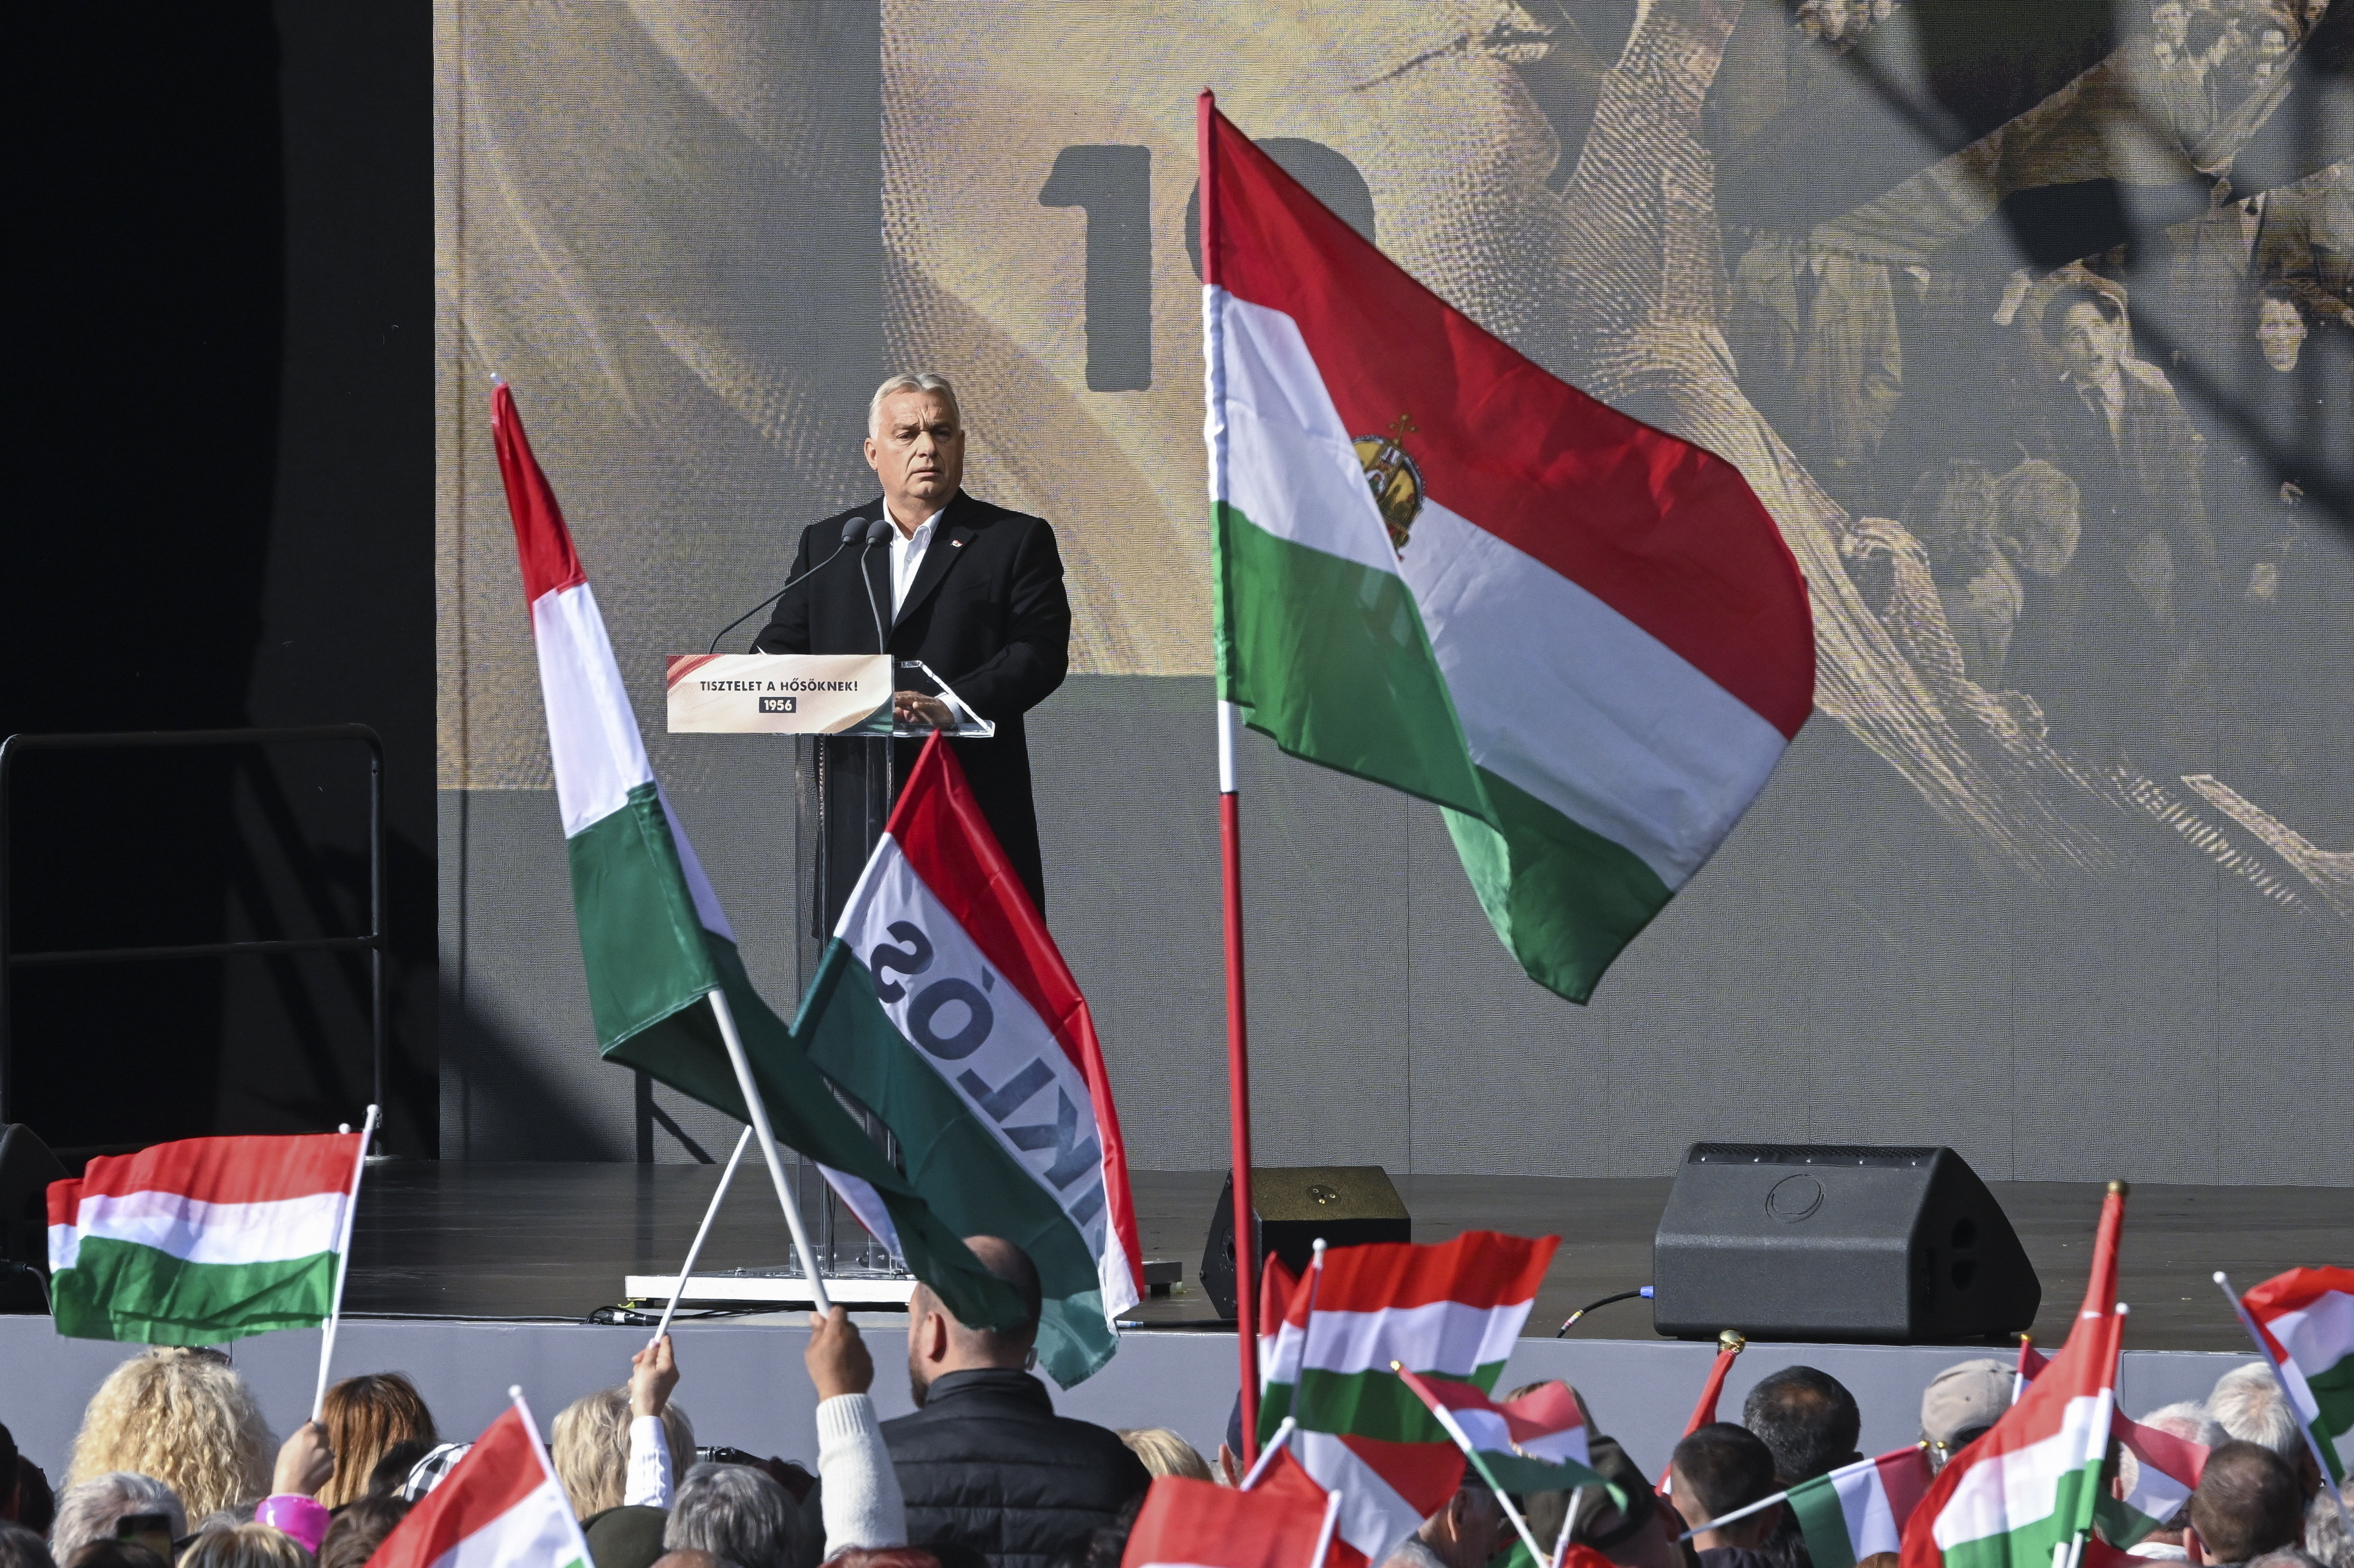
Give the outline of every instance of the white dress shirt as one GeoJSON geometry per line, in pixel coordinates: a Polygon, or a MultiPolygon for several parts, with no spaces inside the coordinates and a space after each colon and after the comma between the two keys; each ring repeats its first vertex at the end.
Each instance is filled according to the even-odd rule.
{"type": "Polygon", "coordinates": [[[910,534],[902,533],[895,522],[889,547],[892,593],[892,613],[895,620],[918,571],[936,532],[941,513],[936,511],[910,534]]]}

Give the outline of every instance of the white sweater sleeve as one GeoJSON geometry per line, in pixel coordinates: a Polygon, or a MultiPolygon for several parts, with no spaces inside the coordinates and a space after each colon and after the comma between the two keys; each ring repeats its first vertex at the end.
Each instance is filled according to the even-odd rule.
{"type": "Polygon", "coordinates": [[[634,1417],[630,1427],[628,1461],[623,1503],[668,1509],[673,1503],[673,1481],[670,1453],[664,1424],[658,1416],[634,1417]]]}
{"type": "Polygon", "coordinates": [[[907,1544],[907,1528],[902,1493],[869,1395],[856,1393],[822,1400],[817,1406],[821,1491],[827,1557],[851,1548],[889,1548],[907,1544]]]}

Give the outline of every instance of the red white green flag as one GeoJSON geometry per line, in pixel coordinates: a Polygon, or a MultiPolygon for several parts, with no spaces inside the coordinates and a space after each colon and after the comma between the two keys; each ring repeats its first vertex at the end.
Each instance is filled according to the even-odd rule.
{"type": "Polygon", "coordinates": [[[1565,1383],[1549,1381],[1517,1400],[1498,1403],[1473,1384],[1443,1379],[1426,1379],[1409,1370],[1398,1369],[1399,1378],[1425,1404],[1493,1489],[1515,1494],[1612,1485],[1590,1467],[1589,1436],[1581,1410],[1565,1383]]]}
{"type": "Polygon", "coordinates": [[[1836,1469],[1790,1489],[1786,1499],[1803,1534],[1814,1568],[1853,1568],[1872,1554],[1899,1552],[1903,1531],[1933,1479],[1925,1448],[1917,1444],[1836,1469]]]}
{"type": "Polygon", "coordinates": [[[2262,1283],[2240,1299],[2256,1329],[2261,1347],[2278,1372],[2329,1476],[2333,1489],[2342,1489],[2354,1466],[2354,1268],[2329,1266],[2295,1269],[2262,1283]]]}
{"type": "Polygon", "coordinates": [[[338,1259],[348,1247],[350,1216],[364,1155],[362,1133],[206,1138],[161,1144],[133,1155],[93,1159],[81,1178],[51,1183],[47,1195],[53,1309],[58,1333],[74,1337],[182,1345],[215,1344],[272,1330],[319,1326],[331,1315],[338,1259]]]}
{"type": "Polygon", "coordinates": [[[2113,1468],[2115,1496],[2104,1495],[2097,1505],[2097,1517],[2104,1534],[2115,1545],[2127,1548],[2164,1527],[2186,1505],[2198,1486],[2209,1450],[2203,1446],[2131,1420],[2119,1412],[2112,1419],[2112,1435],[2117,1447],[2113,1468]]]}
{"type": "Polygon", "coordinates": [[[493,1422],[443,1478],[387,1534],[368,1560],[367,1568],[593,1568],[584,1537],[520,1393],[512,1391],[514,1404],[493,1422]]]}
{"type": "Polygon", "coordinates": [[[1017,1320],[1022,1305],[925,1203],[840,1103],[749,980],[717,896],[654,776],[598,604],[551,485],[534,456],[510,388],[501,384],[492,395],[493,440],[506,493],[539,666],[557,797],[567,841],[576,915],[599,1054],[742,1120],[748,1113],[710,998],[725,994],[777,1139],[811,1160],[849,1208],[966,1322],[979,1327],[1017,1320]]]}
{"type": "Polygon", "coordinates": [[[2088,1533],[2105,1487],[2105,1461],[2115,1405],[2115,1381],[2124,1314],[2083,1312],[2065,1343],[2020,1400],[1984,1435],[1954,1457],[1934,1480],[1902,1535],[1902,1568],[2055,1568],[2055,1547],[2073,1548],[2088,1533]]]}
{"type": "Polygon", "coordinates": [[[1266,1443],[1288,1415],[1298,1425],[1288,1448],[1318,1485],[1343,1493],[1338,1535],[1350,1548],[1377,1563],[1458,1489],[1467,1459],[1448,1432],[1391,1368],[1393,1361],[1431,1381],[1446,1378],[1491,1393],[1528,1314],[1559,1238],[1528,1239],[1474,1230],[1438,1245],[1376,1244],[1333,1249],[1290,1290],[1272,1346],[1262,1357],[1261,1441],[1266,1443]]]}
{"type": "Polygon", "coordinates": [[[898,1139],[907,1179],[934,1212],[963,1234],[995,1234],[1021,1244],[1038,1266],[1044,1299],[1037,1345],[1041,1366],[1065,1388],[1097,1372],[1117,1350],[1116,1319],[1141,1299],[1141,1258],[1122,1140],[1108,1076],[1087,1005],[1043,920],[990,830],[952,750],[937,734],[926,743],[834,933],[794,1029],[813,1065],[876,1115],[898,1139]]]}
{"type": "Polygon", "coordinates": [[[1331,214],[1214,109],[1204,93],[1199,122],[1218,693],[1288,753],[1438,802],[1490,924],[1529,975],[1582,1002],[1613,958],[1697,871],[1755,797],[1813,704],[1814,649],[1806,584],[1769,515],[1730,462],[1615,411],[1545,372],[1449,306],[1331,214]]]}

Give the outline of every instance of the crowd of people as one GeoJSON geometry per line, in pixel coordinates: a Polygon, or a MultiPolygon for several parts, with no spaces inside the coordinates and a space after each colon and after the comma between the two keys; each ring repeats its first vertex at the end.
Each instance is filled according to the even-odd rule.
{"type": "MultiPolygon", "coordinates": [[[[2320,805],[2349,749],[2343,720],[2305,694],[2302,673],[2354,604],[2354,558],[2342,536],[2354,471],[2354,192],[2342,162],[2253,194],[2234,187],[2230,156],[2209,143],[2260,107],[2326,8],[2307,0],[2158,0],[2112,69],[2143,124],[2212,180],[2209,210],[2064,265],[2009,269],[2000,223],[1920,265],[1903,266],[1806,234],[1728,226],[1723,238],[1733,290],[1724,325],[1744,392],[1849,521],[1850,572],[1912,662],[1943,688],[1944,666],[2084,763],[2153,773],[2225,772],[2300,821],[2320,805]]],[[[1889,12],[1871,0],[1806,0],[1797,29],[1818,48],[1850,47],[1889,12]]]]}
{"type": "MultiPolygon", "coordinates": [[[[1113,1568],[1153,1475],[1237,1483],[1237,1427],[1212,1462],[1167,1428],[1116,1432],[1055,1414],[1047,1388],[1030,1370],[1039,1298],[1035,1267],[1013,1243],[978,1236],[974,1252],[1029,1303],[1026,1327],[970,1330],[921,1286],[909,1304],[907,1351],[915,1412],[885,1423],[873,1406],[873,1355],[843,1308],[813,1319],[804,1361],[817,1395],[814,1472],[793,1461],[698,1446],[692,1422],[673,1397],[682,1375],[668,1335],[634,1354],[626,1382],[578,1398],[551,1423],[549,1458],[600,1568],[1113,1568]]],[[[0,1428],[0,1568],[361,1568],[405,1517],[454,1470],[468,1445],[446,1441],[409,1380],[391,1372],[348,1378],[329,1389],[320,1418],[273,1444],[252,1394],[225,1355],[207,1349],[154,1349],[122,1362],[90,1400],[58,1490],[0,1428]]],[[[1602,1486],[1514,1499],[1540,1540],[1569,1537],[1622,1568],[1814,1568],[1794,1514],[1779,1503],[1681,1541],[1690,1531],[1861,1457],[1858,1402],[1833,1376],[1801,1365],[1772,1372],[1748,1393],[1740,1422],[1703,1425],[1677,1445],[1660,1491],[1577,1396],[1602,1486]]],[[[2141,1558],[2283,1568],[2354,1568],[2354,1545],[2270,1369],[2256,1361],[2225,1374],[2204,1403],[2169,1404],[2138,1419],[2211,1450],[2198,1488],[2180,1515],[2133,1550],[2141,1558]]],[[[1468,1471],[1465,1484],[1390,1556],[1394,1568],[1484,1568],[1515,1539],[1501,1501],[1468,1471]]],[[[1920,1439],[1939,1466],[1993,1425],[2012,1401],[2013,1369],[1981,1359],[1941,1372],[1920,1401],[1920,1439]]]]}

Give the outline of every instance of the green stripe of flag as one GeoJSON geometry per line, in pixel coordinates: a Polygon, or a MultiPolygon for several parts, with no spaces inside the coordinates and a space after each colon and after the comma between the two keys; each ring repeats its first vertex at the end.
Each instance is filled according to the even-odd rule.
{"type": "Polygon", "coordinates": [[[1817,1478],[1792,1489],[1786,1499],[1804,1536],[1813,1568],[1856,1568],[1857,1555],[1837,1486],[1829,1478],[1817,1478]]]}
{"type": "Polygon", "coordinates": [[[184,1345],[215,1344],[277,1329],[316,1327],[328,1317],[336,1255],[327,1251],[302,1258],[248,1264],[195,1264],[143,1244],[87,1235],[79,1242],[75,1266],[57,1273],[51,1284],[57,1331],[69,1337],[184,1345]]]}
{"type": "Polygon", "coordinates": [[[2312,1428],[2321,1453],[2329,1467],[2334,1481],[2343,1484],[2348,1478],[2349,1462],[2354,1462],[2354,1356],[2347,1356],[2322,1372],[2306,1375],[2306,1383],[2318,1409],[2312,1428]]]}
{"type": "Polygon", "coordinates": [[[1539,982],[1575,1001],[1585,1001],[1612,959],[1667,904],[1671,892],[1646,863],[1617,842],[1589,830],[1484,768],[1479,775],[1495,818],[1495,824],[1451,809],[1445,816],[1475,894],[1500,939],[1539,982]]]}
{"type": "Polygon", "coordinates": [[[1060,1386],[1070,1387],[1099,1370],[1118,1345],[1105,1314],[1097,1266],[1081,1234],[1059,1206],[899,1032],[875,996],[866,971],[842,940],[830,943],[794,1031],[811,1064],[881,1118],[899,1141],[907,1180],[946,1224],[962,1234],[998,1234],[1025,1248],[1039,1270],[1044,1296],[1037,1347],[1041,1363],[1060,1386]]]}
{"type": "MultiPolygon", "coordinates": [[[[1418,1397],[1394,1373],[1384,1370],[1348,1373],[1309,1369],[1297,1383],[1270,1383],[1261,1398],[1261,1432],[1269,1432],[1288,1414],[1309,1430],[1340,1433],[1394,1442],[1454,1444],[1451,1436],[1418,1397]]],[[[1500,1361],[1481,1365],[1467,1379],[1449,1380],[1440,1372],[1420,1374],[1432,1381],[1463,1381],[1490,1393],[1506,1364],[1500,1361]]]]}
{"type": "Polygon", "coordinates": [[[1274,536],[1228,503],[1213,506],[1219,616],[1216,632],[1220,694],[1248,710],[1247,722],[1292,755],[1475,814],[1487,809],[1457,714],[1414,599],[1398,576],[1274,536]]]}
{"type": "Polygon", "coordinates": [[[2065,1472],[2056,1478],[2053,1510],[2050,1514],[2010,1531],[1956,1542],[1943,1551],[1944,1568],[2050,1568],[2055,1545],[2074,1536],[2077,1520],[2089,1512],[2084,1503],[2097,1500],[2097,1491],[2088,1500],[2085,1488],[2102,1473],[2098,1466],[2065,1472]]]}
{"type": "MultiPolygon", "coordinates": [[[[624,806],[590,823],[567,840],[574,900],[598,1041],[608,1049],[675,1016],[720,983],[709,948],[717,938],[705,929],[695,908],[656,785],[648,780],[629,790],[624,806]]],[[[722,1054],[718,1064],[726,1098],[723,1102],[694,1087],[684,1090],[742,1118],[741,1099],[722,1054]]]]}

